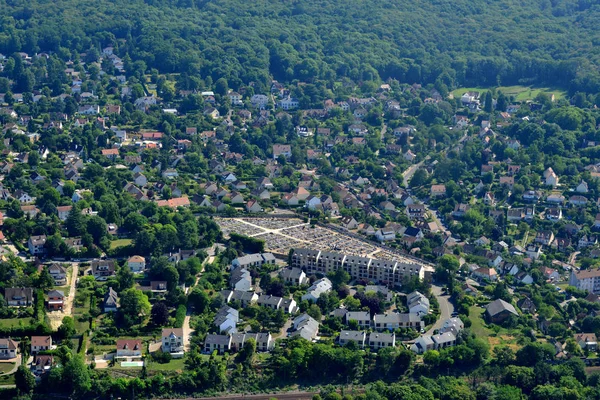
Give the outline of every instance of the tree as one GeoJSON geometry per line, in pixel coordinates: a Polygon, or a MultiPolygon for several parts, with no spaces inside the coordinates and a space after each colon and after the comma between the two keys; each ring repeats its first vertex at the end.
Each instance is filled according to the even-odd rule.
{"type": "Polygon", "coordinates": [[[79,355],[75,355],[65,364],[64,369],[63,380],[72,394],[73,394],[77,397],[83,397],[91,388],[91,380],[89,370],[82,356],[79,355]]]}
{"type": "Polygon", "coordinates": [[[75,324],[73,318],[69,316],[65,316],[63,319],[61,324],[58,330],[59,335],[63,338],[69,338],[75,334],[76,332],[75,324]]]}
{"type": "Polygon", "coordinates": [[[493,100],[491,91],[487,91],[485,96],[484,111],[488,113],[492,112],[493,106],[493,100]]]}
{"type": "Polygon", "coordinates": [[[206,310],[210,304],[210,299],[207,293],[198,287],[195,287],[192,291],[188,297],[188,306],[193,307],[197,314],[203,314],[206,310]]]}
{"type": "Polygon", "coordinates": [[[254,359],[256,352],[256,341],[252,338],[245,341],[243,346],[236,358],[236,361],[241,363],[242,365],[249,366],[251,365],[254,359]]]}
{"type": "Polygon", "coordinates": [[[65,226],[68,232],[69,236],[73,237],[77,236],[81,236],[86,230],[86,224],[85,217],[81,213],[79,209],[75,206],[73,206],[65,222],[65,226]]]}
{"type": "Polygon", "coordinates": [[[28,394],[32,392],[35,387],[35,378],[29,369],[25,365],[20,365],[17,370],[15,374],[15,384],[19,392],[24,394],[28,394]]]}
{"type": "Polygon", "coordinates": [[[126,327],[130,327],[134,325],[143,323],[151,310],[150,303],[147,296],[140,290],[132,288],[122,291],[120,298],[120,306],[119,313],[126,327]]]}
{"type": "Polygon", "coordinates": [[[169,320],[169,312],[168,308],[164,302],[157,302],[152,306],[151,315],[151,320],[154,325],[159,326],[163,326],[167,324],[169,320]]]}
{"type": "Polygon", "coordinates": [[[117,279],[119,283],[119,291],[123,291],[132,287],[133,287],[135,282],[134,275],[131,271],[128,266],[122,266],[117,273],[117,279]]]}
{"type": "Polygon", "coordinates": [[[41,271],[37,281],[37,287],[44,290],[48,290],[54,286],[54,280],[50,274],[47,267],[45,267],[41,271]]]}
{"type": "Polygon", "coordinates": [[[424,169],[420,168],[418,168],[414,173],[412,177],[409,182],[409,187],[414,188],[424,185],[427,181],[427,173],[424,169]]]}

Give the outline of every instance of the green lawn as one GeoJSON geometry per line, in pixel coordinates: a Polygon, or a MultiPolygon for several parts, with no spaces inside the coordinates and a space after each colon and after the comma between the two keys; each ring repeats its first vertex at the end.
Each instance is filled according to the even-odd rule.
{"type": "MultiPolygon", "coordinates": [[[[555,95],[555,100],[559,100],[565,96],[565,92],[556,88],[525,86],[516,85],[514,86],[508,86],[498,87],[497,89],[501,91],[508,96],[514,96],[516,101],[521,102],[534,99],[540,92],[544,92],[555,95]]],[[[455,98],[461,97],[465,92],[472,91],[485,92],[490,88],[473,87],[469,88],[461,88],[457,89],[452,92],[455,98]]]]}
{"type": "Polygon", "coordinates": [[[3,328],[15,327],[21,325],[25,326],[30,324],[31,318],[11,318],[9,319],[0,319],[0,327],[3,328]]]}
{"type": "Polygon", "coordinates": [[[111,241],[110,248],[110,249],[114,249],[118,247],[130,245],[132,242],[132,240],[130,239],[116,239],[118,240],[111,241]]]}
{"type": "Polygon", "coordinates": [[[492,331],[486,327],[483,318],[484,309],[480,307],[476,306],[471,306],[469,310],[469,319],[471,320],[472,324],[470,328],[473,333],[478,337],[484,338],[488,338],[492,331]]]}
{"type": "Polygon", "coordinates": [[[10,374],[12,375],[4,375],[0,376],[0,386],[5,385],[14,385],[15,383],[14,374],[10,374]]]}
{"type": "Polygon", "coordinates": [[[0,363],[0,374],[6,373],[12,370],[15,364],[16,363],[0,363]]]}
{"type": "Polygon", "coordinates": [[[179,359],[172,359],[169,363],[163,364],[157,362],[151,361],[147,361],[148,365],[147,364],[147,369],[151,371],[170,371],[183,370],[185,366],[184,365],[184,359],[183,358],[179,359]]]}

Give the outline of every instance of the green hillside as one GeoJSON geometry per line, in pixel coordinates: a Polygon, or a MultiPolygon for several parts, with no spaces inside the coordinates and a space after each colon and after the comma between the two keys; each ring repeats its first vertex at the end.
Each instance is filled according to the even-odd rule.
{"type": "MultiPolygon", "coordinates": [[[[231,85],[252,81],[259,85],[267,83],[271,75],[280,80],[339,80],[346,77],[356,81],[396,78],[404,82],[436,83],[443,87],[547,84],[594,93],[600,91],[598,75],[600,32],[595,25],[600,18],[600,1],[535,0],[526,2],[479,0],[418,0],[414,1],[368,0],[275,1],[203,0],[63,0],[58,2],[46,0],[0,0],[0,53],[9,54],[18,51],[61,51],[65,57],[70,50],[86,51],[93,47],[118,45],[119,55],[129,54],[133,60],[140,60],[162,72],[181,72],[193,77],[210,75],[214,80],[226,75],[231,85]]],[[[198,82],[192,78],[186,85],[197,86],[198,82]]]]}

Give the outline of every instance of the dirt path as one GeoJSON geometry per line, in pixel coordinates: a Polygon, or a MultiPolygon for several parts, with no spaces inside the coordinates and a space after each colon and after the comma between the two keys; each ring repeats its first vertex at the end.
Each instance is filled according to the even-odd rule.
{"type": "Polygon", "coordinates": [[[55,330],[59,328],[62,322],[62,319],[66,316],[72,316],[73,312],[73,303],[75,295],[76,287],[77,275],[78,277],[79,264],[73,262],[72,267],[72,271],[70,279],[70,288],[68,296],[65,296],[63,307],[63,310],[59,311],[55,311],[49,312],[47,314],[51,328],[55,330]]]}

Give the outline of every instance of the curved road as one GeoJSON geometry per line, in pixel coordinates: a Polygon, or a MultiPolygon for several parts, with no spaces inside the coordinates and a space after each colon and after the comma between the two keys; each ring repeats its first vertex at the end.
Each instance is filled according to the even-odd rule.
{"type": "Polygon", "coordinates": [[[442,295],[442,287],[432,284],[432,292],[436,298],[439,304],[441,316],[425,334],[426,335],[433,335],[434,330],[440,329],[444,320],[451,318],[451,315],[454,311],[454,306],[449,300],[450,296],[446,294],[447,295],[442,295]]]}

